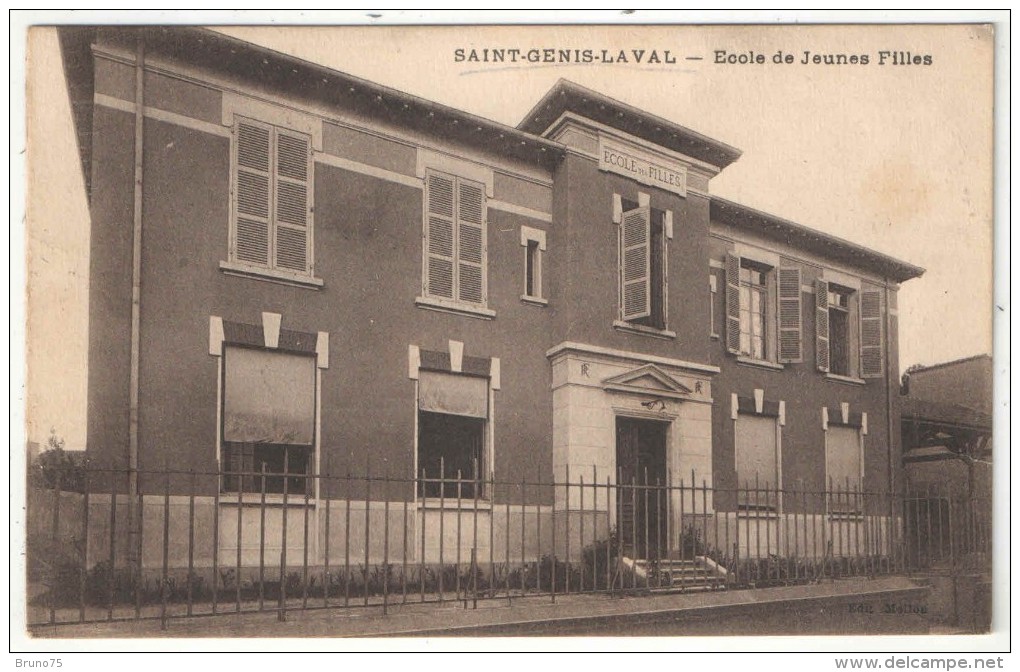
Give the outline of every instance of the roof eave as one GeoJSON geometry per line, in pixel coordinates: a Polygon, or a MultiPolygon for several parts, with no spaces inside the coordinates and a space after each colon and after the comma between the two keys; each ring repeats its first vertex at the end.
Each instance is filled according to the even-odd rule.
{"type": "Polygon", "coordinates": [[[679,143],[671,143],[665,138],[642,137],[647,140],[681,153],[687,154],[716,166],[721,170],[734,162],[742,155],[742,151],[737,148],[666,119],[642,110],[566,79],[561,79],[530,109],[516,128],[532,133],[545,134],[564,111],[573,110],[582,116],[588,116],[579,108],[583,105],[595,104],[616,112],[618,116],[629,116],[663,134],[669,134],[686,144],[701,147],[701,151],[692,152],[690,147],[680,148],[679,143]],[[555,110],[547,118],[547,109],[555,110]]]}
{"type": "Polygon", "coordinates": [[[719,217],[724,223],[744,228],[752,228],[755,232],[776,238],[780,233],[785,234],[787,241],[792,236],[832,246],[835,252],[849,255],[857,260],[860,265],[871,268],[890,280],[899,283],[922,276],[925,269],[846,240],[762,211],[713,195],[711,199],[714,220],[719,215],[731,214],[731,218],[719,217]],[[762,230],[761,223],[771,227],[771,230],[762,230]],[[751,227],[752,222],[758,225],[751,227]]]}

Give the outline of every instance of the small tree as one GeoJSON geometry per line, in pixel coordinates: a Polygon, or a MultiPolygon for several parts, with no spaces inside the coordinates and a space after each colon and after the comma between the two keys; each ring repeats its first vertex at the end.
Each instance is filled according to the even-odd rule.
{"type": "Polygon", "coordinates": [[[47,440],[46,449],[37,456],[29,468],[29,485],[36,487],[50,489],[56,487],[59,472],[61,489],[67,491],[84,492],[86,484],[86,474],[85,465],[80,461],[73,458],[65,448],[65,440],[56,434],[55,429],[51,429],[51,433],[47,440]]]}

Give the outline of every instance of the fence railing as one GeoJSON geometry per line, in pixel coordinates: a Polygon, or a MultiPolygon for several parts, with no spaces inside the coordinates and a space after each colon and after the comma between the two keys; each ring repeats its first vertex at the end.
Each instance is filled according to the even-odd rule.
{"type": "Polygon", "coordinates": [[[453,601],[472,608],[481,600],[544,597],[553,601],[574,594],[712,590],[783,585],[857,576],[873,576],[989,562],[991,530],[988,500],[954,496],[931,489],[902,496],[832,485],[826,490],[781,489],[761,483],[735,488],[714,488],[705,481],[611,474],[566,472],[563,482],[515,481],[425,473],[418,478],[376,475],[272,473],[264,468],[258,471],[174,471],[51,470],[32,475],[28,500],[29,625],[140,619],[167,619],[223,613],[275,611],[282,621],[291,609],[378,607],[387,612],[397,604],[453,601]],[[127,491],[132,476],[138,484],[134,495],[127,491]]]}

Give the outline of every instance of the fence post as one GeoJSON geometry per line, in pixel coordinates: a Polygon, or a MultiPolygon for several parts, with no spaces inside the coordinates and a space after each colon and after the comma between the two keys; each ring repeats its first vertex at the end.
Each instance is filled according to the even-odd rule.
{"type": "Polygon", "coordinates": [[[383,484],[384,512],[383,577],[383,614],[388,615],[388,608],[390,569],[388,554],[389,550],[389,493],[390,489],[389,476],[389,464],[387,461],[383,484]]]}
{"type": "Polygon", "coordinates": [[[369,574],[370,552],[370,526],[371,490],[372,479],[371,470],[371,457],[369,454],[366,458],[366,490],[365,513],[364,557],[363,582],[363,600],[364,606],[368,606],[369,602],[369,574]]]}
{"type": "Polygon", "coordinates": [[[51,561],[49,600],[49,621],[51,625],[56,622],[56,604],[58,576],[57,555],[59,531],[59,516],[63,469],[58,467],[56,471],[56,477],[54,485],[54,497],[51,532],[51,561]]]}
{"type": "MultiPolygon", "coordinates": [[[[164,484],[163,539],[162,552],[161,593],[161,629],[166,630],[168,626],[167,615],[168,561],[169,539],[169,519],[170,475],[168,467],[164,467],[165,471],[164,484]]],[[[111,606],[112,604],[112,593],[111,595],[111,606]]]]}
{"type": "Polygon", "coordinates": [[[278,608],[277,617],[279,622],[286,622],[286,589],[287,577],[286,570],[287,564],[288,524],[289,466],[289,450],[284,451],[283,490],[280,565],[279,573],[280,579],[280,585],[278,595],[278,608]]]}
{"type": "Polygon", "coordinates": [[[188,548],[188,565],[187,588],[187,616],[191,616],[193,612],[193,588],[194,564],[194,523],[195,501],[195,474],[194,469],[190,469],[189,482],[189,525],[188,548]]]}
{"type": "Polygon", "coordinates": [[[88,540],[89,526],[91,482],[90,473],[86,470],[84,474],[83,481],[84,487],[82,526],[83,534],[81,548],[82,560],[79,575],[79,622],[84,622],[86,615],[86,583],[88,567],[88,540]]]}

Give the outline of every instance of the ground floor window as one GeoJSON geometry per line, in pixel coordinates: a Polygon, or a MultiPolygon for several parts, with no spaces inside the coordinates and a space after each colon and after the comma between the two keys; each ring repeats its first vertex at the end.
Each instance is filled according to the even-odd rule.
{"type": "Polygon", "coordinates": [[[224,393],[223,398],[223,434],[222,457],[225,475],[222,486],[224,491],[259,493],[263,486],[261,474],[264,469],[267,474],[264,485],[266,493],[282,493],[284,489],[284,473],[293,474],[287,481],[287,492],[304,495],[311,480],[303,475],[312,473],[314,454],[315,410],[315,357],[258,348],[229,346],[224,349],[223,364],[224,393]]]}
{"type": "Polygon", "coordinates": [[[301,495],[312,492],[311,479],[306,478],[311,472],[313,450],[312,446],[291,446],[283,444],[261,444],[226,442],[223,451],[223,467],[224,473],[223,490],[229,492],[262,493],[261,472],[265,471],[265,493],[284,493],[284,473],[288,474],[286,493],[301,495]]]}
{"type": "Polygon", "coordinates": [[[418,449],[419,495],[430,497],[437,497],[473,499],[476,495],[481,496],[481,490],[476,483],[481,479],[485,424],[485,419],[479,418],[420,411],[418,449]]]}
{"type": "Polygon", "coordinates": [[[829,492],[828,501],[829,512],[835,514],[858,514],[861,510],[862,463],[861,452],[861,431],[859,427],[829,425],[826,434],[826,463],[827,479],[826,488],[829,492]]]}
{"type": "Polygon", "coordinates": [[[489,419],[490,381],[488,377],[437,371],[422,370],[419,374],[418,391],[418,420],[417,471],[419,496],[471,499],[484,496],[482,488],[477,485],[485,473],[486,426],[489,419]]]}
{"type": "Polygon", "coordinates": [[[735,462],[738,485],[738,508],[749,511],[773,511],[778,508],[779,470],[777,417],[761,416],[741,413],[735,423],[735,462]]]}

